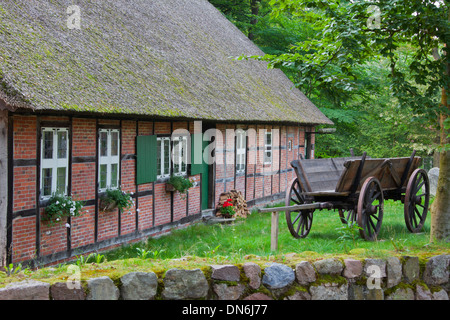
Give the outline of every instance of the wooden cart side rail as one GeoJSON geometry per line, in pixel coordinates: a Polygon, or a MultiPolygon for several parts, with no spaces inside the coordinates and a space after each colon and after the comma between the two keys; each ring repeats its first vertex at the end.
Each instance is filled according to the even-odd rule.
{"type": "Polygon", "coordinates": [[[372,176],[376,177],[381,183],[383,190],[400,190],[405,187],[408,180],[411,174],[419,165],[421,158],[419,157],[411,157],[409,158],[374,159],[366,159],[363,166],[360,178],[356,179],[357,171],[361,166],[361,160],[349,161],[345,163],[346,169],[343,173],[336,187],[336,192],[344,192],[348,191],[357,192],[361,189],[363,181],[372,176]],[[355,190],[356,182],[359,182],[356,188],[355,190]]]}

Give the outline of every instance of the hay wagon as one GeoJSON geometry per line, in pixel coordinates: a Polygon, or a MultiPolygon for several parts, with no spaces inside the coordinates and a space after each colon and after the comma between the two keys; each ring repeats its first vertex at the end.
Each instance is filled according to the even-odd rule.
{"type": "Polygon", "coordinates": [[[302,159],[291,162],[297,176],[288,187],[286,192],[285,207],[266,209],[260,211],[285,211],[287,225],[291,234],[296,238],[305,238],[311,230],[315,210],[331,209],[338,210],[339,216],[343,223],[357,223],[360,228],[360,235],[367,240],[375,240],[380,230],[383,218],[384,200],[390,199],[404,203],[404,216],[406,225],[409,231],[415,233],[420,232],[426,219],[429,204],[430,190],[427,172],[419,167],[421,159],[413,154],[408,158],[372,159],[367,157],[365,153],[359,158],[302,159]]]}

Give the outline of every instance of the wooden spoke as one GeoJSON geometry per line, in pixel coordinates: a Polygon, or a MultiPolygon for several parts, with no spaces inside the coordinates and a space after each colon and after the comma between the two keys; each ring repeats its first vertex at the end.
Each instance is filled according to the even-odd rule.
{"type": "Polygon", "coordinates": [[[338,210],[341,222],[344,224],[353,223],[356,221],[356,209],[352,208],[353,209],[340,209],[338,210]]]}
{"type": "Polygon", "coordinates": [[[384,202],[383,191],[380,183],[375,177],[370,177],[364,182],[359,196],[357,208],[357,221],[360,228],[360,235],[367,240],[376,240],[381,227],[383,215],[384,202]]]}
{"type": "Polygon", "coordinates": [[[429,203],[430,194],[429,179],[426,171],[422,169],[416,169],[412,174],[408,182],[405,195],[404,208],[404,216],[406,225],[409,231],[413,233],[421,232],[427,216],[429,203]]]}

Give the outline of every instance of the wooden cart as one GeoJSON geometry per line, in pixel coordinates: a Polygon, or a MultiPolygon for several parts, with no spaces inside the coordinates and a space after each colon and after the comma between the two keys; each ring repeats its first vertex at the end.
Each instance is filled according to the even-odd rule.
{"type": "Polygon", "coordinates": [[[380,230],[383,218],[384,200],[391,199],[404,202],[404,216],[406,225],[409,231],[415,233],[422,229],[427,215],[430,194],[429,179],[426,171],[419,168],[421,157],[415,157],[415,151],[409,158],[375,159],[367,158],[366,153],[360,158],[303,159],[291,162],[297,176],[291,183],[286,192],[285,207],[276,208],[277,211],[285,211],[288,229],[295,238],[304,238],[310,233],[315,210],[330,209],[337,209],[342,223],[357,223],[360,228],[360,235],[367,240],[375,240],[380,230]]]}

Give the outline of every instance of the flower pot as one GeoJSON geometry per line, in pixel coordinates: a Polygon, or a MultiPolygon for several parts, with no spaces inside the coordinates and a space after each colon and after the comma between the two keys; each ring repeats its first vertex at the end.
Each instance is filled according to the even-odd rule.
{"type": "Polygon", "coordinates": [[[116,209],[117,207],[117,203],[114,201],[109,201],[105,199],[100,199],[99,208],[101,211],[106,212],[110,212],[116,209]]]}
{"type": "Polygon", "coordinates": [[[172,192],[176,191],[174,186],[172,184],[166,183],[165,187],[167,192],[172,192]]]}

